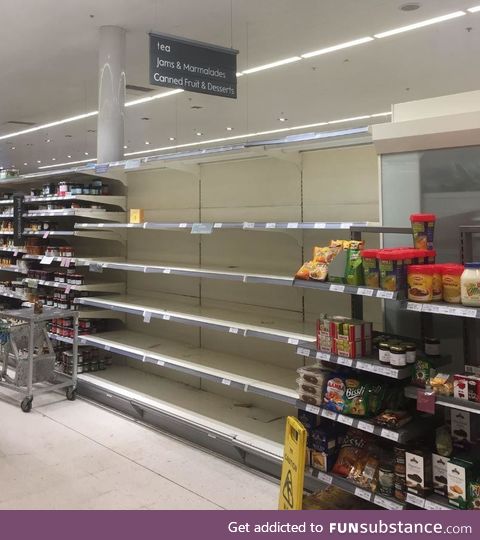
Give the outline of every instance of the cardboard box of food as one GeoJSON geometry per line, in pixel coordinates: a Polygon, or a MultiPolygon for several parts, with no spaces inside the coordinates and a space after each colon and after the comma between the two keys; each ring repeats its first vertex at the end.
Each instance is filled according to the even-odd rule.
{"type": "Polygon", "coordinates": [[[433,487],[435,492],[446,497],[447,493],[447,465],[450,460],[450,458],[433,453],[432,456],[432,465],[433,487]]]}
{"type": "Polygon", "coordinates": [[[476,414],[472,414],[468,412],[454,409],[452,409],[450,418],[451,422],[451,433],[454,446],[464,449],[469,448],[478,441],[480,433],[480,420],[476,414]]]}
{"type": "Polygon", "coordinates": [[[144,222],[144,210],[142,209],[130,209],[130,223],[135,224],[139,224],[144,222]]]}
{"type": "Polygon", "coordinates": [[[351,341],[343,335],[338,338],[334,339],[334,344],[335,354],[342,357],[351,358],[358,358],[368,356],[372,353],[372,346],[371,339],[366,339],[351,341]]]}
{"type": "Polygon", "coordinates": [[[451,505],[462,509],[467,508],[468,501],[467,490],[473,471],[474,465],[472,461],[465,459],[453,458],[447,465],[448,498],[451,505]]]}
{"type": "Polygon", "coordinates": [[[423,497],[432,491],[432,463],[431,454],[428,452],[420,450],[415,450],[417,451],[406,452],[405,458],[406,460],[406,481],[407,491],[417,495],[423,497]]]}
{"type": "Polygon", "coordinates": [[[336,460],[336,453],[319,452],[315,450],[311,450],[311,464],[312,468],[325,472],[327,472],[331,470],[336,460]]]}
{"type": "Polygon", "coordinates": [[[454,374],[454,397],[474,402],[480,402],[480,378],[474,375],[468,375],[454,374]]]}

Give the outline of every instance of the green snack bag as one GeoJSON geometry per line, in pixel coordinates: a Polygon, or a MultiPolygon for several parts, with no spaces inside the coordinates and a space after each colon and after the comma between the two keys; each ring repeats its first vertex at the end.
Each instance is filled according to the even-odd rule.
{"type": "Polygon", "coordinates": [[[364,284],[364,272],[361,255],[361,249],[363,249],[364,245],[363,241],[351,241],[347,253],[347,258],[345,270],[345,280],[347,284],[357,286],[364,284]]]}
{"type": "Polygon", "coordinates": [[[368,406],[368,416],[376,416],[380,413],[382,409],[382,405],[385,395],[385,391],[386,389],[384,384],[380,383],[376,384],[369,385],[368,406]]]}
{"type": "Polygon", "coordinates": [[[361,379],[355,378],[346,378],[345,381],[344,406],[342,413],[348,415],[365,417],[368,413],[369,389],[369,384],[361,379]]]}

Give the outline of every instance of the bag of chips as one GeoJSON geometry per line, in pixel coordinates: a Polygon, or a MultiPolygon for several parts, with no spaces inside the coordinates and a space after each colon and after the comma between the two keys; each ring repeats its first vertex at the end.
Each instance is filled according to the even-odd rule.
{"type": "Polygon", "coordinates": [[[356,416],[366,416],[368,412],[369,384],[364,380],[357,378],[346,378],[345,383],[344,403],[343,412],[344,414],[356,416]]]}
{"type": "Polygon", "coordinates": [[[338,457],[332,471],[337,474],[343,477],[348,477],[357,462],[367,455],[368,445],[368,434],[351,427],[344,437],[338,457]]]}
{"type": "Polygon", "coordinates": [[[341,376],[335,375],[328,380],[326,390],[324,396],[324,405],[326,409],[339,413],[343,412],[345,404],[345,398],[344,396],[346,388],[344,379],[341,376]]]}

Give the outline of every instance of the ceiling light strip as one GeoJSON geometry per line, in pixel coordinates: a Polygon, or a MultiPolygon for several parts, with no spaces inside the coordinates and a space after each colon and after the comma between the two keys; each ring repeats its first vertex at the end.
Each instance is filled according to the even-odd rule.
{"type": "Polygon", "coordinates": [[[320,55],[321,55],[340,50],[355,46],[374,41],[373,37],[368,36],[343,43],[314,51],[305,53],[300,56],[305,59],[320,55]]]}
{"type": "MultiPolygon", "coordinates": [[[[296,131],[300,129],[305,129],[346,122],[352,122],[372,118],[391,115],[390,111],[389,112],[375,113],[371,115],[365,115],[336,120],[288,127],[270,130],[212,139],[187,143],[154,148],[147,150],[143,150],[124,153],[124,157],[128,157],[166,151],[193,147],[222,142],[231,141],[279,133],[283,133],[291,131],[296,131]]],[[[40,169],[49,169],[53,168],[92,162],[97,160],[93,158],[90,160],[84,160],[37,167],[40,169]]]]}
{"type": "Polygon", "coordinates": [[[471,13],[475,13],[480,11],[480,5],[476,6],[475,6],[471,8],[468,8],[467,11],[469,11],[471,13]]]}
{"type": "Polygon", "coordinates": [[[242,74],[250,74],[269,69],[277,67],[295,62],[300,61],[302,58],[298,56],[295,56],[288,58],[274,62],[262,65],[247,69],[242,71],[242,74]]]}
{"type": "Polygon", "coordinates": [[[373,36],[379,39],[387,37],[408,31],[428,26],[446,21],[466,15],[466,11],[457,11],[445,15],[428,19],[409,25],[397,28],[380,33],[373,36]]]}

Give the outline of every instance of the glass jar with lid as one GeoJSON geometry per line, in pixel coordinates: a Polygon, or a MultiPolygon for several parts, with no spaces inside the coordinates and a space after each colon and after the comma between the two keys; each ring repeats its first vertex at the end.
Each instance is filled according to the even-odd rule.
{"type": "Polygon", "coordinates": [[[473,262],[471,263],[466,263],[465,268],[461,276],[461,300],[463,305],[476,307],[480,306],[480,262],[473,262]]]}

